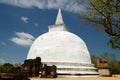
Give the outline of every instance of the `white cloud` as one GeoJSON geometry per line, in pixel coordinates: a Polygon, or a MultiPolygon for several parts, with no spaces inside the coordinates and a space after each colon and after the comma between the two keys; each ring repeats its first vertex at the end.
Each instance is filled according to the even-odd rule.
{"type": "Polygon", "coordinates": [[[0,65],[2,65],[7,62],[3,59],[0,59],[0,65]]]}
{"type": "Polygon", "coordinates": [[[0,0],[0,4],[1,3],[7,4],[20,7],[25,8],[29,8],[36,7],[40,9],[56,9],[60,8],[67,11],[76,12],[80,12],[80,10],[84,10],[83,4],[84,5],[84,0],[4,0],[0,0]],[[82,4],[79,4],[78,1],[80,1],[82,4]]]}
{"type": "Polygon", "coordinates": [[[35,26],[38,27],[38,23],[35,23],[35,26]]]}
{"type": "Polygon", "coordinates": [[[15,43],[19,45],[26,46],[30,46],[33,42],[35,40],[35,36],[34,38],[31,34],[23,32],[15,32],[16,37],[11,38],[10,40],[15,43]]]}
{"type": "Polygon", "coordinates": [[[21,16],[21,20],[26,23],[28,23],[29,18],[27,17],[21,16]]]}
{"type": "Polygon", "coordinates": [[[6,43],[5,42],[1,42],[0,44],[2,45],[6,45],[6,43]]]}

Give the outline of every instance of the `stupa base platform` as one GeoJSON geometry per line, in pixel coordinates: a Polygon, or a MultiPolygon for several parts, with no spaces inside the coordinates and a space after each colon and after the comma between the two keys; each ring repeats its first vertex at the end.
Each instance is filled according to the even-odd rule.
{"type": "Polygon", "coordinates": [[[85,77],[99,77],[99,75],[97,74],[58,74],[58,77],[61,78],[72,78],[85,77]]]}
{"type": "Polygon", "coordinates": [[[71,63],[65,62],[67,63],[63,62],[44,62],[44,64],[46,64],[50,66],[51,65],[56,65],[57,67],[57,77],[98,77],[99,75],[97,69],[98,68],[95,68],[93,64],[89,64],[79,63],[71,63]]]}

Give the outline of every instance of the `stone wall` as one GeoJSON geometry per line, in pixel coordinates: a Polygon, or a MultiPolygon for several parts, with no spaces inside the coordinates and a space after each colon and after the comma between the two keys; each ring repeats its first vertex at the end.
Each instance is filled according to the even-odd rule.
{"type": "Polygon", "coordinates": [[[25,60],[22,66],[22,70],[21,71],[29,73],[28,74],[28,76],[32,77],[36,77],[39,76],[39,72],[41,71],[42,63],[41,62],[41,58],[40,57],[36,57],[36,59],[31,59],[25,60]]]}
{"type": "Polygon", "coordinates": [[[57,72],[56,74],[57,67],[55,65],[51,66],[47,66],[47,64],[43,64],[41,61],[41,58],[40,57],[36,57],[36,59],[29,59],[25,60],[22,66],[21,71],[28,74],[29,77],[37,77],[41,76],[43,78],[56,78],[57,76],[57,72]]]}
{"type": "Polygon", "coordinates": [[[55,65],[49,66],[46,65],[48,64],[44,64],[42,67],[41,73],[41,77],[44,78],[56,78],[57,76],[57,72],[56,74],[57,67],[55,65]]]}

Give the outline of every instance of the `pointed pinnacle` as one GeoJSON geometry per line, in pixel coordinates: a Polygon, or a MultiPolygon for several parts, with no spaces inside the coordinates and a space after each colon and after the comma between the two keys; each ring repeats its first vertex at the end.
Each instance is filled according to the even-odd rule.
{"type": "Polygon", "coordinates": [[[60,7],[59,9],[56,20],[55,24],[63,24],[64,23],[63,20],[62,15],[60,7]]]}

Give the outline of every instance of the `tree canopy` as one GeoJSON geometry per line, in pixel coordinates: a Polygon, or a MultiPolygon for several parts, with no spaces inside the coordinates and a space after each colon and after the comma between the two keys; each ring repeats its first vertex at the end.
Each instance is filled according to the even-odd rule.
{"type": "Polygon", "coordinates": [[[13,68],[14,67],[13,64],[8,63],[4,63],[6,64],[0,65],[0,73],[5,73],[10,71],[12,67],[13,68]]]}
{"type": "Polygon", "coordinates": [[[97,29],[101,29],[101,28],[110,36],[110,40],[108,42],[109,45],[113,47],[112,48],[116,49],[120,49],[120,1],[118,0],[89,0],[85,3],[87,3],[86,8],[83,12],[82,15],[80,15],[83,20],[90,22],[94,24],[96,24],[95,27],[97,29]]]}

